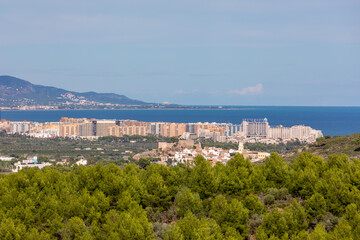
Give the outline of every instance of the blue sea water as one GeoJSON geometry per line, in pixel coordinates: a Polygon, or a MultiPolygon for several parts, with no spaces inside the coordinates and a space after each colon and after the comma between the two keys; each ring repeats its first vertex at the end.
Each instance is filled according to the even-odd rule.
{"type": "Polygon", "coordinates": [[[110,119],[128,119],[153,122],[157,121],[172,122],[205,122],[232,123],[237,124],[241,123],[243,118],[267,118],[271,126],[282,125],[286,126],[299,125],[311,126],[312,128],[322,130],[324,135],[345,135],[360,132],[360,107],[268,107],[257,106],[255,107],[245,107],[239,110],[70,110],[48,111],[2,111],[1,118],[13,121],[20,121],[24,120],[42,122],[58,121],[62,117],[85,118],[110,119]]]}

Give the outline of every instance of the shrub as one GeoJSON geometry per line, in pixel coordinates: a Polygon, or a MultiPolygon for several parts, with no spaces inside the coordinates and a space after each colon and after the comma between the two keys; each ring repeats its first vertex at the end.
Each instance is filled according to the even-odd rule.
{"type": "Polygon", "coordinates": [[[288,194],[288,190],[285,188],[278,189],[274,188],[270,188],[267,190],[267,194],[273,195],[275,198],[275,200],[286,200],[288,194]]]}
{"type": "Polygon", "coordinates": [[[274,203],[275,201],[275,197],[273,195],[269,194],[268,194],[264,197],[264,204],[266,205],[270,205],[274,203]]]}
{"type": "Polygon", "coordinates": [[[248,225],[251,234],[254,234],[258,226],[262,225],[263,215],[254,214],[250,219],[248,225]]]}
{"type": "Polygon", "coordinates": [[[333,230],[339,221],[339,218],[330,213],[327,213],[324,217],[323,221],[321,222],[325,227],[328,232],[333,230]]]}

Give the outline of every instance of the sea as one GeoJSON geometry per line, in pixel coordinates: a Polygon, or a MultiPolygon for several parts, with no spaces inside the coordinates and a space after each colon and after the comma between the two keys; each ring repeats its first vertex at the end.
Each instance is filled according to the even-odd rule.
{"type": "Polygon", "coordinates": [[[2,111],[0,118],[12,121],[24,121],[22,120],[41,122],[54,122],[59,121],[61,117],[82,118],[111,119],[119,119],[117,120],[127,119],[151,122],[161,121],[168,122],[181,122],[185,123],[194,122],[211,122],[240,124],[244,118],[267,118],[270,126],[276,126],[281,125],[285,126],[302,125],[309,126],[318,130],[322,130],[323,134],[332,136],[337,135],[341,136],[356,133],[360,133],[360,107],[300,107],[266,106],[241,106],[240,108],[229,110],[211,110],[207,109],[201,110],[172,110],[168,109],[158,110],[62,110],[40,111],[2,111]]]}

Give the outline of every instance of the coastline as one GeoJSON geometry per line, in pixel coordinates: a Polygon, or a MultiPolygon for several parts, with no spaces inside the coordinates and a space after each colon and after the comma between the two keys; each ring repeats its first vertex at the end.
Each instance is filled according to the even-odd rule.
{"type": "Polygon", "coordinates": [[[282,125],[286,127],[296,125],[303,125],[322,130],[324,135],[338,135],[342,136],[354,133],[360,132],[360,107],[340,107],[336,106],[332,107],[316,107],[312,106],[307,107],[293,106],[295,107],[275,106],[240,106],[242,107],[222,108],[186,108],[137,109],[83,109],[79,110],[75,109],[49,110],[2,110],[1,119],[12,121],[22,121],[24,120],[36,122],[56,122],[62,117],[85,118],[108,119],[127,119],[152,122],[181,122],[185,123],[204,122],[211,122],[240,124],[243,118],[268,118],[272,126],[282,125]]]}
{"type": "Polygon", "coordinates": [[[223,108],[215,107],[198,107],[200,108],[192,107],[184,107],[180,108],[123,108],[115,109],[113,108],[109,109],[103,108],[105,109],[98,108],[100,109],[90,109],[92,108],[86,109],[36,109],[0,109],[0,111],[6,112],[31,111],[100,111],[104,110],[109,111],[115,110],[113,111],[132,110],[147,110],[151,111],[156,110],[220,110],[218,111],[225,110],[247,110],[250,108],[240,107],[228,107],[230,108],[222,107],[223,108]]]}

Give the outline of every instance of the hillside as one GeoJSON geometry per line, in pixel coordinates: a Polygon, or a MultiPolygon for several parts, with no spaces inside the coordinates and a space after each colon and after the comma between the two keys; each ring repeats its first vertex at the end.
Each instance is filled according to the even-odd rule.
{"type": "Polygon", "coordinates": [[[360,159],[360,133],[353,134],[344,136],[335,136],[333,137],[327,136],[317,139],[316,143],[300,147],[283,155],[286,158],[292,158],[296,156],[300,152],[307,151],[318,156],[326,158],[330,155],[335,154],[346,154],[349,158],[354,159],[352,158],[360,159]]]}
{"type": "Polygon", "coordinates": [[[57,106],[62,105],[94,106],[103,104],[136,105],[146,105],[147,103],[129,98],[124,95],[120,95],[112,93],[105,93],[87,92],[81,93],[48,86],[36,85],[24,80],[10,76],[0,76],[0,106],[7,107],[30,105],[53,105],[57,106]]]}

